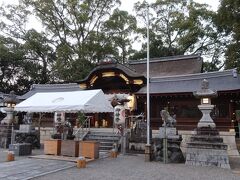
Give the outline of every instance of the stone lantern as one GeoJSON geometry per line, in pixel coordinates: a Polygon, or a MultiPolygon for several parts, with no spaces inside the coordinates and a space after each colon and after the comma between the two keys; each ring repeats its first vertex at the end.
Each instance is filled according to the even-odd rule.
{"type": "Polygon", "coordinates": [[[15,94],[14,95],[14,91],[11,91],[10,94],[5,96],[3,102],[4,102],[4,106],[7,106],[2,109],[7,113],[7,115],[1,122],[1,124],[12,124],[13,122],[13,116],[14,108],[16,104],[18,101],[18,100],[15,94]]]}
{"type": "Polygon", "coordinates": [[[187,143],[186,150],[186,158],[185,165],[206,166],[215,166],[223,168],[230,169],[229,159],[227,151],[229,146],[223,142],[223,138],[219,136],[219,132],[216,128],[215,124],[210,116],[210,113],[214,107],[214,105],[211,105],[211,98],[216,97],[218,92],[209,89],[209,83],[205,78],[201,84],[201,90],[194,92],[195,96],[201,99],[201,104],[197,107],[202,111],[203,115],[198,124],[193,135],[192,135],[187,143]]]}
{"type": "Polygon", "coordinates": [[[215,128],[216,126],[213,120],[210,115],[211,112],[214,107],[215,106],[211,104],[211,98],[216,97],[217,97],[217,92],[210,89],[209,88],[209,82],[205,79],[204,79],[201,84],[201,89],[198,91],[194,92],[194,96],[201,99],[201,103],[198,107],[202,113],[203,115],[199,122],[197,126],[199,128],[206,127],[215,128]]]}

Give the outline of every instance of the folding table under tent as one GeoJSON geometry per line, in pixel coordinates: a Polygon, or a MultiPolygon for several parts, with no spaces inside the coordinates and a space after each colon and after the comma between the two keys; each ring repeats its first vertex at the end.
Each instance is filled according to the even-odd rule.
{"type": "Polygon", "coordinates": [[[113,108],[109,101],[106,98],[102,90],[98,89],[99,90],[87,90],[67,92],[57,92],[41,93],[37,93],[20,103],[15,106],[15,111],[30,112],[70,112],[74,113],[79,111],[84,113],[107,112],[113,112],[113,108]]]}

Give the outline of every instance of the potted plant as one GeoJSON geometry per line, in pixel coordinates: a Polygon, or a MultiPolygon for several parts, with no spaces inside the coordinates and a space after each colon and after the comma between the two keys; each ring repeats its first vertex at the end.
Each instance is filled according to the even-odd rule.
{"type": "Polygon", "coordinates": [[[82,112],[78,112],[77,117],[77,119],[76,124],[78,128],[82,126],[85,121],[86,117],[82,112]]]}

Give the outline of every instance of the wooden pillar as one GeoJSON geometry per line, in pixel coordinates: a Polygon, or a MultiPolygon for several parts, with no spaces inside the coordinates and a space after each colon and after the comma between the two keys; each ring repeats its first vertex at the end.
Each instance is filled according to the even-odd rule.
{"type": "Polygon", "coordinates": [[[230,100],[229,105],[229,117],[231,124],[230,122],[231,126],[228,128],[234,129],[234,114],[233,116],[234,110],[234,101],[232,100],[230,100]]]}

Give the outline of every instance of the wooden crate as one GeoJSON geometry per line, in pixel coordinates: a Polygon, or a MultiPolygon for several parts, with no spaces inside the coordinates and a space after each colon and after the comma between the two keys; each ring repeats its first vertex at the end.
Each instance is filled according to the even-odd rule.
{"type": "Polygon", "coordinates": [[[79,156],[82,156],[87,158],[98,159],[99,157],[99,142],[95,141],[80,141],[79,146],[79,156]]]}
{"type": "Polygon", "coordinates": [[[44,143],[44,154],[56,155],[60,155],[61,151],[61,140],[57,139],[52,139],[54,140],[45,140],[44,143]]]}
{"type": "Polygon", "coordinates": [[[61,155],[65,156],[78,157],[79,155],[79,141],[69,140],[62,140],[61,145],[61,155]]]}

